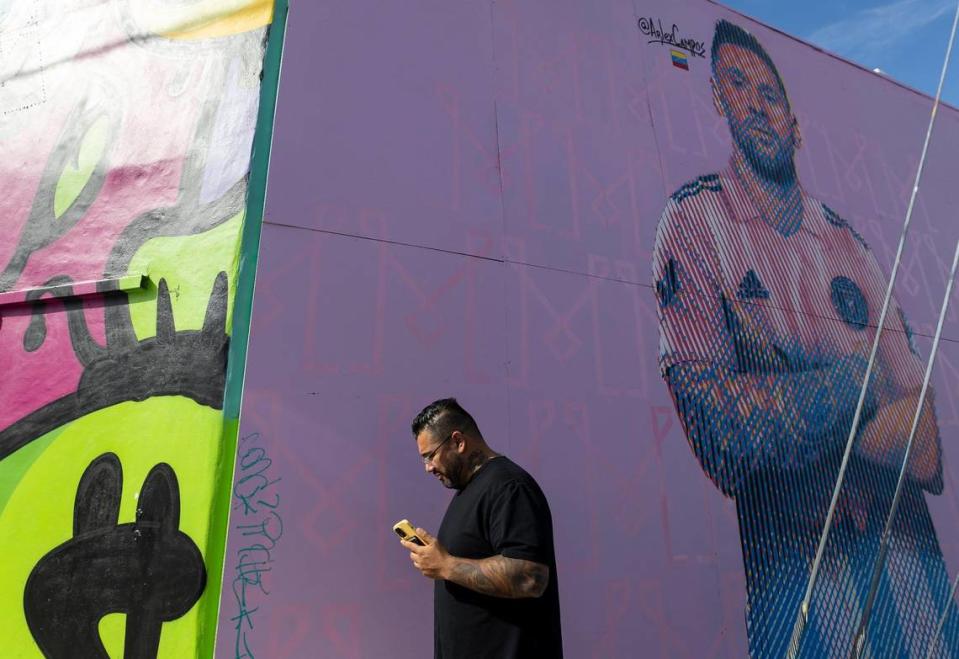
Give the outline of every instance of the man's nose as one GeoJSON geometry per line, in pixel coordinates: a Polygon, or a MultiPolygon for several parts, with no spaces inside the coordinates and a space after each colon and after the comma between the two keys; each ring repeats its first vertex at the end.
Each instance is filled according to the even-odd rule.
{"type": "Polygon", "coordinates": [[[759,120],[763,122],[768,122],[769,116],[764,107],[761,97],[758,95],[751,95],[749,103],[747,108],[750,120],[759,120]]]}
{"type": "Polygon", "coordinates": [[[426,472],[432,474],[434,470],[433,463],[432,465],[432,460],[431,460],[424,462],[424,465],[426,472]]]}

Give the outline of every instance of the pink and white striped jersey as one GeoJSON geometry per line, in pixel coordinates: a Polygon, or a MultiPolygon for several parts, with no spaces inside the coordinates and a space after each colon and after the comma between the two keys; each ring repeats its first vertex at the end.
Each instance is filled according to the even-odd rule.
{"type": "MultiPolygon", "coordinates": [[[[846,221],[817,199],[802,191],[803,214],[800,229],[787,238],[765,222],[730,168],[718,174],[699,177],[670,196],[658,228],[653,263],[659,305],[661,366],[663,371],[680,362],[717,362],[730,354],[723,335],[722,304],[729,305],[768,345],[792,354],[797,351],[829,360],[871,347],[888,281],[865,242],[846,221]]],[[[894,302],[887,316],[879,353],[880,375],[890,395],[920,385],[924,366],[916,354],[899,308],[894,302]]]]}

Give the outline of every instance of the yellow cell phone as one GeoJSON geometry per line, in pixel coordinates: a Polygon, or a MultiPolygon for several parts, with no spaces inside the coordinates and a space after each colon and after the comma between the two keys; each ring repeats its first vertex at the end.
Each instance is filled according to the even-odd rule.
{"type": "Polygon", "coordinates": [[[400,538],[421,546],[425,546],[426,544],[421,538],[417,536],[413,527],[407,519],[403,519],[394,524],[393,530],[400,538]]]}

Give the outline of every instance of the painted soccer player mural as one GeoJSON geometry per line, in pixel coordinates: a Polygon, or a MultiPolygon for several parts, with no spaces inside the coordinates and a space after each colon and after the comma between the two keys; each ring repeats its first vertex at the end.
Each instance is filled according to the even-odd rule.
{"type": "MultiPolygon", "coordinates": [[[[707,476],[736,503],[747,585],[746,623],[751,656],[784,657],[825,519],[866,368],[887,281],[866,243],[849,222],[805,191],[793,163],[802,138],[786,89],[773,61],[755,37],[724,19],[717,23],[712,46],[712,95],[717,112],[728,122],[734,148],[727,168],[684,185],[669,198],[658,228],[653,265],[661,334],[661,369],[691,447],[707,476]]],[[[800,648],[801,656],[819,657],[848,655],[863,609],[882,528],[890,505],[925,367],[913,344],[902,312],[895,303],[881,340],[860,426],[800,648]]],[[[948,598],[949,580],[924,497],[943,488],[938,429],[931,401],[923,409],[904,492],[867,637],[866,656],[925,656],[948,598]]],[[[935,656],[959,656],[956,610],[952,605],[935,656]]]]}

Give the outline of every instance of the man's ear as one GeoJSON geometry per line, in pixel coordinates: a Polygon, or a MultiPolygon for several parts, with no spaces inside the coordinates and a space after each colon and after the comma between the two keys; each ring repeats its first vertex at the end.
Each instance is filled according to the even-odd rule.
{"type": "Polygon", "coordinates": [[[718,84],[715,79],[715,77],[710,77],[710,84],[712,95],[713,105],[719,116],[725,119],[726,118],[726,114],[720,95],[718,84]]]}
{"type": "Polygon", "coordinates": [[[455,444],[457,452],[462,453],[466,452],[467,444],[467,437],[461,431],[457,430],[451,434],[451,441],[455,444]]]}

